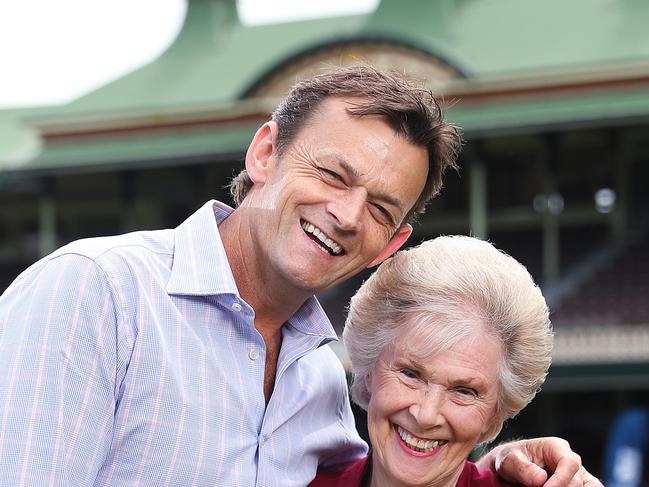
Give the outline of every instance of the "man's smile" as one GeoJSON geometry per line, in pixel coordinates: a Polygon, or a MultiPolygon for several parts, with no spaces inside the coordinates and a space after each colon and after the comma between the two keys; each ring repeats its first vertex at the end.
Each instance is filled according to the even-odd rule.
{"type": "Polygon", "coordinates": [[[301,226],[306,233],[332,256],[337,256],[344,253],[342,246],[325,234],[322,230],[310,223],[304,220],[301,220],[301,226]]]}

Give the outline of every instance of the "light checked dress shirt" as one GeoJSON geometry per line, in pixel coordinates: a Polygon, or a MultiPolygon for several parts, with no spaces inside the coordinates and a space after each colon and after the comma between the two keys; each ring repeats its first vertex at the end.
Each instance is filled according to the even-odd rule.
{"type": "Polygon", "coordinates": [[[239,296],[216,225],[233,209],[211,200],[175,230],[138,232],[115,237],[87,239],[71,243],[28,268],[0,298],[0,486],[264,486],[304,486],[310,482],[318,467],[338,469],[367,454],[366,446],[355,431],[343,368],[326,343],[335,339],[335,332],[315,298],[309,299],[282,328],[283,337],[273,394],[266,407],[263,389],[265,344],[253,325],[254,312],[239,296]]]}

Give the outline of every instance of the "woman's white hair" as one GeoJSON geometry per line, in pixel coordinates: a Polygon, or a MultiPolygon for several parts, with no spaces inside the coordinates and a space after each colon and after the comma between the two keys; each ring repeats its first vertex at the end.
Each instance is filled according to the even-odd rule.
{"type": "Polygon", "coordinates": [[[514,416],[531,401],[544,381],[551,362],[553,338],[548,309],[541,292],[524,266],[489,243],[468,236],[446,236],[427,241],[417,247],[399,252],[385,263],[366,281],[352,298],[343,336],[344,342],[351,360],[354,379],[351,388],[352,399],[366,410],[370,397],[365,378],[383,351],[401,336],[416,337],[417,349],[432,354],[447,350],[462,339],[470,339],[480,333],[488,333],[502,343],[503,359],[499,367],[499,395],[494,425],[480,441],[489,441],[497,436],[505,420],[514,416]]]}

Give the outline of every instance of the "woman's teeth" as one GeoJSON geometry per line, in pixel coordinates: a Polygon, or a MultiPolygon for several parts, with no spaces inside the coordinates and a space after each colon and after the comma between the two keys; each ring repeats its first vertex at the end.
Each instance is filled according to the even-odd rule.
{"type": "Polygon", "coordinates": [[[409,434],[406,430],[397,425],[396,429],[400,437],[408,447],[416,451],[421,452],[429,452],[440,446],[446,444],[447,442],[443,440],[428,440],[418,439],[409,434]]]}

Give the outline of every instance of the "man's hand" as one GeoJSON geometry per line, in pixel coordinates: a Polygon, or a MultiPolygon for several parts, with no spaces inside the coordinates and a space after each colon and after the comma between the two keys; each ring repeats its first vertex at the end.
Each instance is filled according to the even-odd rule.
{"type": "Polygon", "coordinates": [[[560,438],[547,437],[542,438],[523,440],[507,443],[496,447],[486,454],[478,463],[479,468],[489,468],[496,471],[502,478],[510,482],[522,484],[529,487],[603,487],[602,483],[588,472],[582,465],[580,456],[572,451],[567,441],[560,438]]]}

